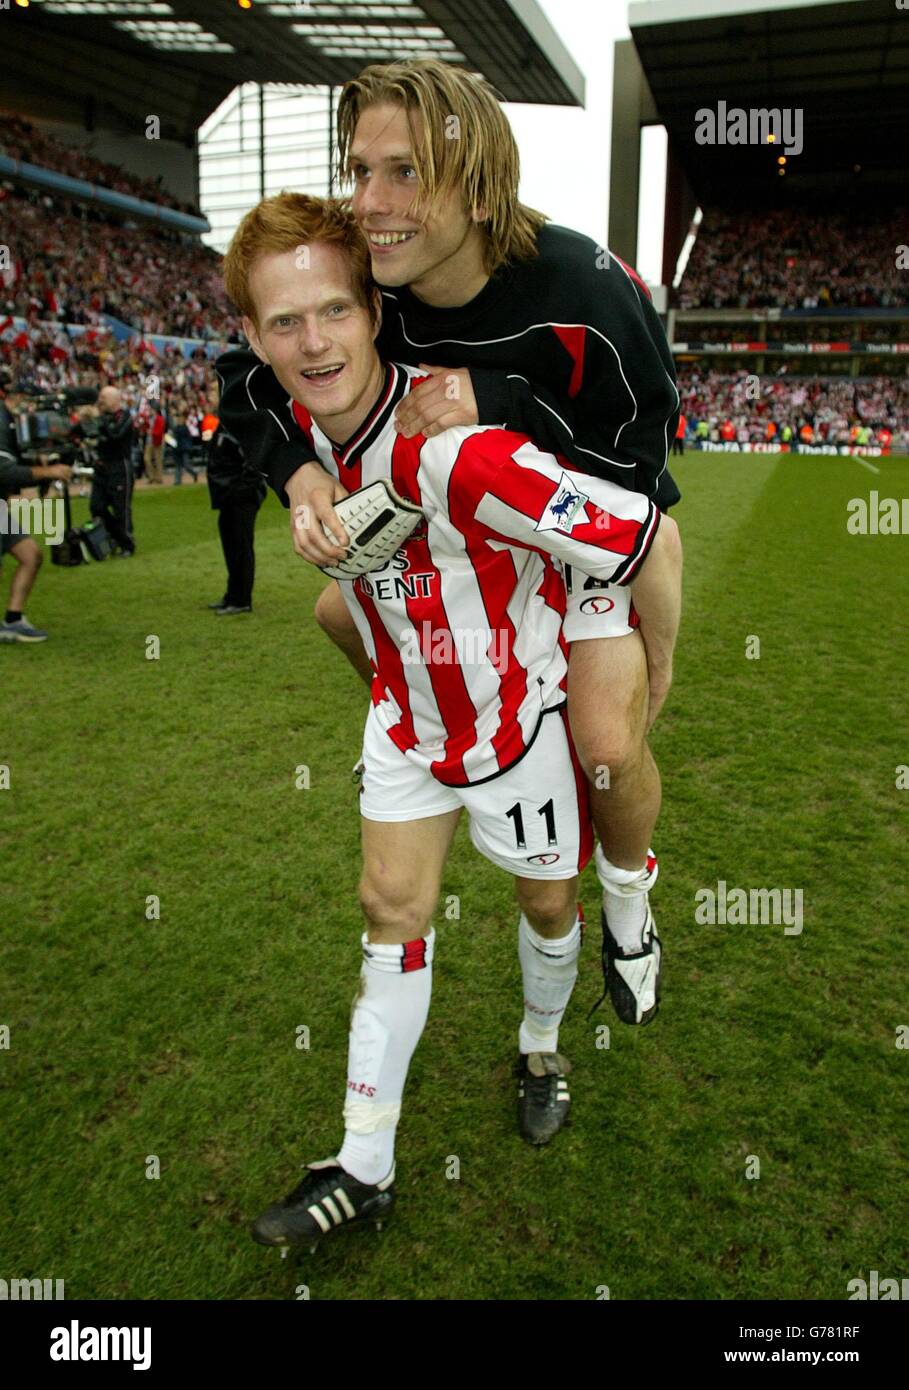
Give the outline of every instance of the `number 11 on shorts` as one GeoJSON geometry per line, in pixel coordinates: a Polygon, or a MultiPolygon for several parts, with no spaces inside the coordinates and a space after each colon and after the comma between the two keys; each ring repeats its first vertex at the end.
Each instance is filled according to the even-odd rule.
{"type": "MultiPolygon", "coordinates": [[[[505,814],[507,818],[512,819],[516,837],[516,845],[518,849],[527,848],[521,802],[516,802],[505,814]]],[[[537,814],[545,817],[548,845],[555,845],[557,841],[553,799],[550,799],[542,806],[537,809],[537,814]]]]}

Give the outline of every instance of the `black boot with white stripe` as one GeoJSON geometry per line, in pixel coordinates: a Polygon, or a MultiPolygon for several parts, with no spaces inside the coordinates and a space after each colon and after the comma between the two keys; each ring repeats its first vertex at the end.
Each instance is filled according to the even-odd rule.
{"type": "Polygon", "coordinates": [[[570,1109],[570,1097],[566,1076],[571,1068],[570,1063],[561,1054],[537,1052],[519,1055],[516,1072],[519,1079],[518,1100],[518,1123],[521,1136],[531,1144],[540,1145],[547,1143],[565,1125],[570,1109]]]}
{"type": "Polygon", "coordinates": [[[324,1235],[344,1227],[373,1222],[379,1230],[395,1204],[394,1167],[386,1178],[376,1185],[361,1183],[339,1165],[336,1158],[307,1164],[308,1174],[282,1202],[268,1207],[250,1228],[253,1239],[259,1244],[282,1247],[282,1257],[290,1246],[309,1246],[312,1251],[324,1235]]]}
{"type": "Polygon", "coordinates": [[[603,935],[602,958],[605,990],[590,1011],[589,1018],[608,995],[620,1020],[630,1025],[644,1025],[653,1019],[659,1008],[661,984],[662,947],[649,903],[649,893],[657,880],[659,865],[652,849],[648,849],[644,866],[639,870],[622,870],[606,860],[601,846],[597,845],[595,853],[598,878],[604,891],[601,918],[603,935]],[[635,925],[640,921],[640,912],[645,916],[639,935],[630,929],[628,906],[635,925]],[[615,936],[609,922],[609,913],[615,913],[615,936]],[[641,943],[636,950],[633,943],[635,939],[641,943]]]}
{"type": "Polygon", "coordinates": [[[662,948],[652,913],[648,905],[646,922],[642,936],[642,950],[627,955],[619,946],[612,934],[604,911],[601,916],[603,932],[603,965],[605,985],[619,1019],[625,1023],[640,1025],[648,1023],[657,1013],[660,997],[662,948]]]}

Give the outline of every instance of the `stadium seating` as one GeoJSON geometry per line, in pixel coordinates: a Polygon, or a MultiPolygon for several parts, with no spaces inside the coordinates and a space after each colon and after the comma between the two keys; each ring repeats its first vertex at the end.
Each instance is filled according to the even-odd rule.
{"type": "Polygon", "coordinates": [[[870,426],[875,437],[882,428],[893,433],[892,448],[896,453],[909,449],[909,377],[882,376],[861,377],[781,376],[761,378],[759,399],[753,399],[754,377],[745,371],[730,373],[703,367],[679,372],[680,404],[692,430],[699,419],[717,423],[729,418],[735,426],[737,442],[766,442],[768,422],[788,423],[795,433],[803,421],[813,426],[816,443],[849,444],[853,424],[870,426]]]}
{"type": "Polygon", "coordinates": [[[11,158],[69,175],[126,194],[199,216],[198,208],[189,203],[179,201],[163,188],[161,179],[145,179],[116,165],[98,159],[84,151],[62,143],[13,113],[4,112],[0,130],[0,151],[11,158]]]}
{"type": "Polygon", "coordinates": [[[238,335],[241,321],[231,313],[218,272],[219,257],[197,240],[160,228],[110,220],[97,210],[40,192],[27,192],[6,181],[0,188],[5,239],[12,249],[13,263],[3,277],[2,303],[4,315],[98,326],[106,313],[139,332],[220,340],[238,335]]]}
{"type": "MultiPolygon", "coordinates": [[[[0,277],[0,355],[15,388],[32,392],[117,383],[134,415],[143,406],[147,376],[157,374],[167,423],[185,414],[194,436],[213,369],[201,347],[188,361],[178,347],[152,348],[150,335],[171,335],[201,340],[242,341],[241,324],[227,300],[218,270],[219,257],[190,236],[107,218],[98,209],[8,183],[0,185],[5,235],[15,254],[11,268],[0,277]],[[131,340],[117,340],[105,315],[134,330],[131,340]],[[66,324],[84,326],[81,336],[67,332],[66,324]]],[[[705,216],[678,295],[680,307],[756,307],[818,299],[853,307],[907,302],[890,269],[897,230],[884,215],[859,250],[845,248],[845,228],[835,221],[767,210],[747,215],[748,236],[742,237],[742,216],[712,211],[705,216]],[[891,247],[889,262],[880,248],[891,247]]],[[[790,425],[795,433],[807,420],[818,444],[847,444],[855,424],[892,432],[894,450],[909,448],[909,380],[906,376],[804,377],[783,370],[760,377],[760,398],[755,400],[747,371],[714,370],[707,355],[696,366],[679,364],[680,402],[692,432],[697,420],[707,420],[714,430],[728,417],[739,443],[766,442],[768,421],[790,425]]],[[[886,342],[888,326],[866,322],[812,324],[811,338],[823,342],[849,336],[886,342]]],[[[703,332],[719,344],[747,336],[740,323],[711,323],[703,332]]],[[[35,133],[31,158],[51,157],[43,138],[35,133]]],[[[137,184],[128,191],[150,194],[137,184]]]]}
{"type": "Polygon", "coordinates": [[[901,307],[909,304],[906,274],[896,267],[896,248],[906,241],[905,218],[900,209],[884,206],[869,209],[748,209],[706,208],[674,302],[680,309],[772,307],[788,308],[863,307],[901,307]]]}

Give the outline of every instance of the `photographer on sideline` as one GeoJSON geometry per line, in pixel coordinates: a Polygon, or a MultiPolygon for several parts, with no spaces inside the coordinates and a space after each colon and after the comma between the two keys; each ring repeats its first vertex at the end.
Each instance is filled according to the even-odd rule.
{"type": "Polygon", "coordinates": [[[0,515],[0,565],[5,554],[11,554],[17,565],[10,589],[9,605],[0,628],[0,642],[39,642],[47,639],[48,633],[34,627],[25,616],[23,609],[43,560],[42,550],[33,538],[13,521],[6,505],[10,496],[21,489],[45,480],[70,481],[72,468],[63,464],[28,466],[20,462],[20,452],[12,417],[4,401],[0,400],[0,515]]]}
{"type": "Polygon", "coordinates": [[[122,407],[120,391],[116,387],[106,386],[100,390],[97,403],[98,417],[98,433],[95,445],[97,456],[90,499],[90,512],[93,517],[101,520],[124,558],[130,557],[136,552],[132,524],[131,503],[133,479],[130,457],[133,439],[133,425],[130,412],[122,407]]]}

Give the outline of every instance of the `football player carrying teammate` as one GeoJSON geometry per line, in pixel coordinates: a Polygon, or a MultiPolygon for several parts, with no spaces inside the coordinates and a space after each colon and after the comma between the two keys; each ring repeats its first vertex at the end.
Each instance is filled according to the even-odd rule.
{"type": "Polygon", "coordinates": [[[519,1028],[520,1130],[529,1143],[545,1143],[562,1126],[569,1109],[567,1066],[558,1051],[559,1027],[575,982],[581,933],[577,910],[577,877],[592,852],[586,782],[573,749],[566,711],[567,648],[562,629],[567,601],[562,566],[570,564],[601,582],[631,588],[642,623],[666,624],[677,601],[681,556],[676,527],[646,496],[576,470],[520,433],[496,427],[460,426],[409,438],[395,429],[395,409],[423,379],[418,370],[381,359],[376,348],[383,303],[371,279],[369,251],[352,213],[340,202],[284,193],[261,203],[242,219],[224,263],[225,281],[256,355],[269,364],[288,395],[286,408],[322,465],[350,494],[385,479],[412,514],[410,536],[380,565],[339,585],[372,669],[372,698],[363,739],[361,906],[365,920],[360,986],[351,1017],[344,1140],[336,1156],[313,1164],[294,1191],[259,1216],[253,1237],[269,1246],[307,1243],[350,1223],[381,1218],[394,1202],[394,1144],[407,1070],[428,1016],[435,935],[432,925],[445,860],[462,810],[467,809],[473,843],[484,856],[513,875],[520,909],[519,942],[525,1006],[519,1028]]]}
{"type": "MultiPolygon", "coordinates": [[[[352,208],[368,242],[374,279],[382,289],[383,320],[377,345],[384,359],[427,369],[430,376],[402,397],[395,412],[402,433],[430,437],[459,425],[500,425],[527,434],[542,448],[564,456],[572,467],[645,495],[664,512],[680,495],[666,467],[679,401],[672,355],[646,286],[628,265],[586,236],[556,225],[518,200],[519,160],[514,134],[489,84],[478,75],[436,59],[371,65],[344,86],[338,105],[339,172],[353,185],[352,208]]],[[[661,799],[660,777],[646,738],[670,687],[679,606],[648,622],[631,602],[629,588],[568,567],[565,636],[570,645],[567,715],[586,776],[597,837],[596,866],[602,889],[603,960],[613,1004],[624,1023],[646,1024],[655,1013],[663,953],[648,899],[658,868],[650,846],[661,799]]],[[[287,410],[287,386],[249,350],[237,349],[220,358],[223,419],[246,453],[266,473],[282,505],[290,506],[294,547],[300,556],[323,566],[339,558],[348,538],[332,507],[349,487],[347,474],[332,475],[287,410]],[[308,525],[293,527],[297,506],[304,506],[308,525]],[[325,538],[325,522],[340,544],[325,538]]],[[[357,627],[336,584],[329,585],[318,598],[316,618],[369,684],[373,673],[357,627]]]]}

